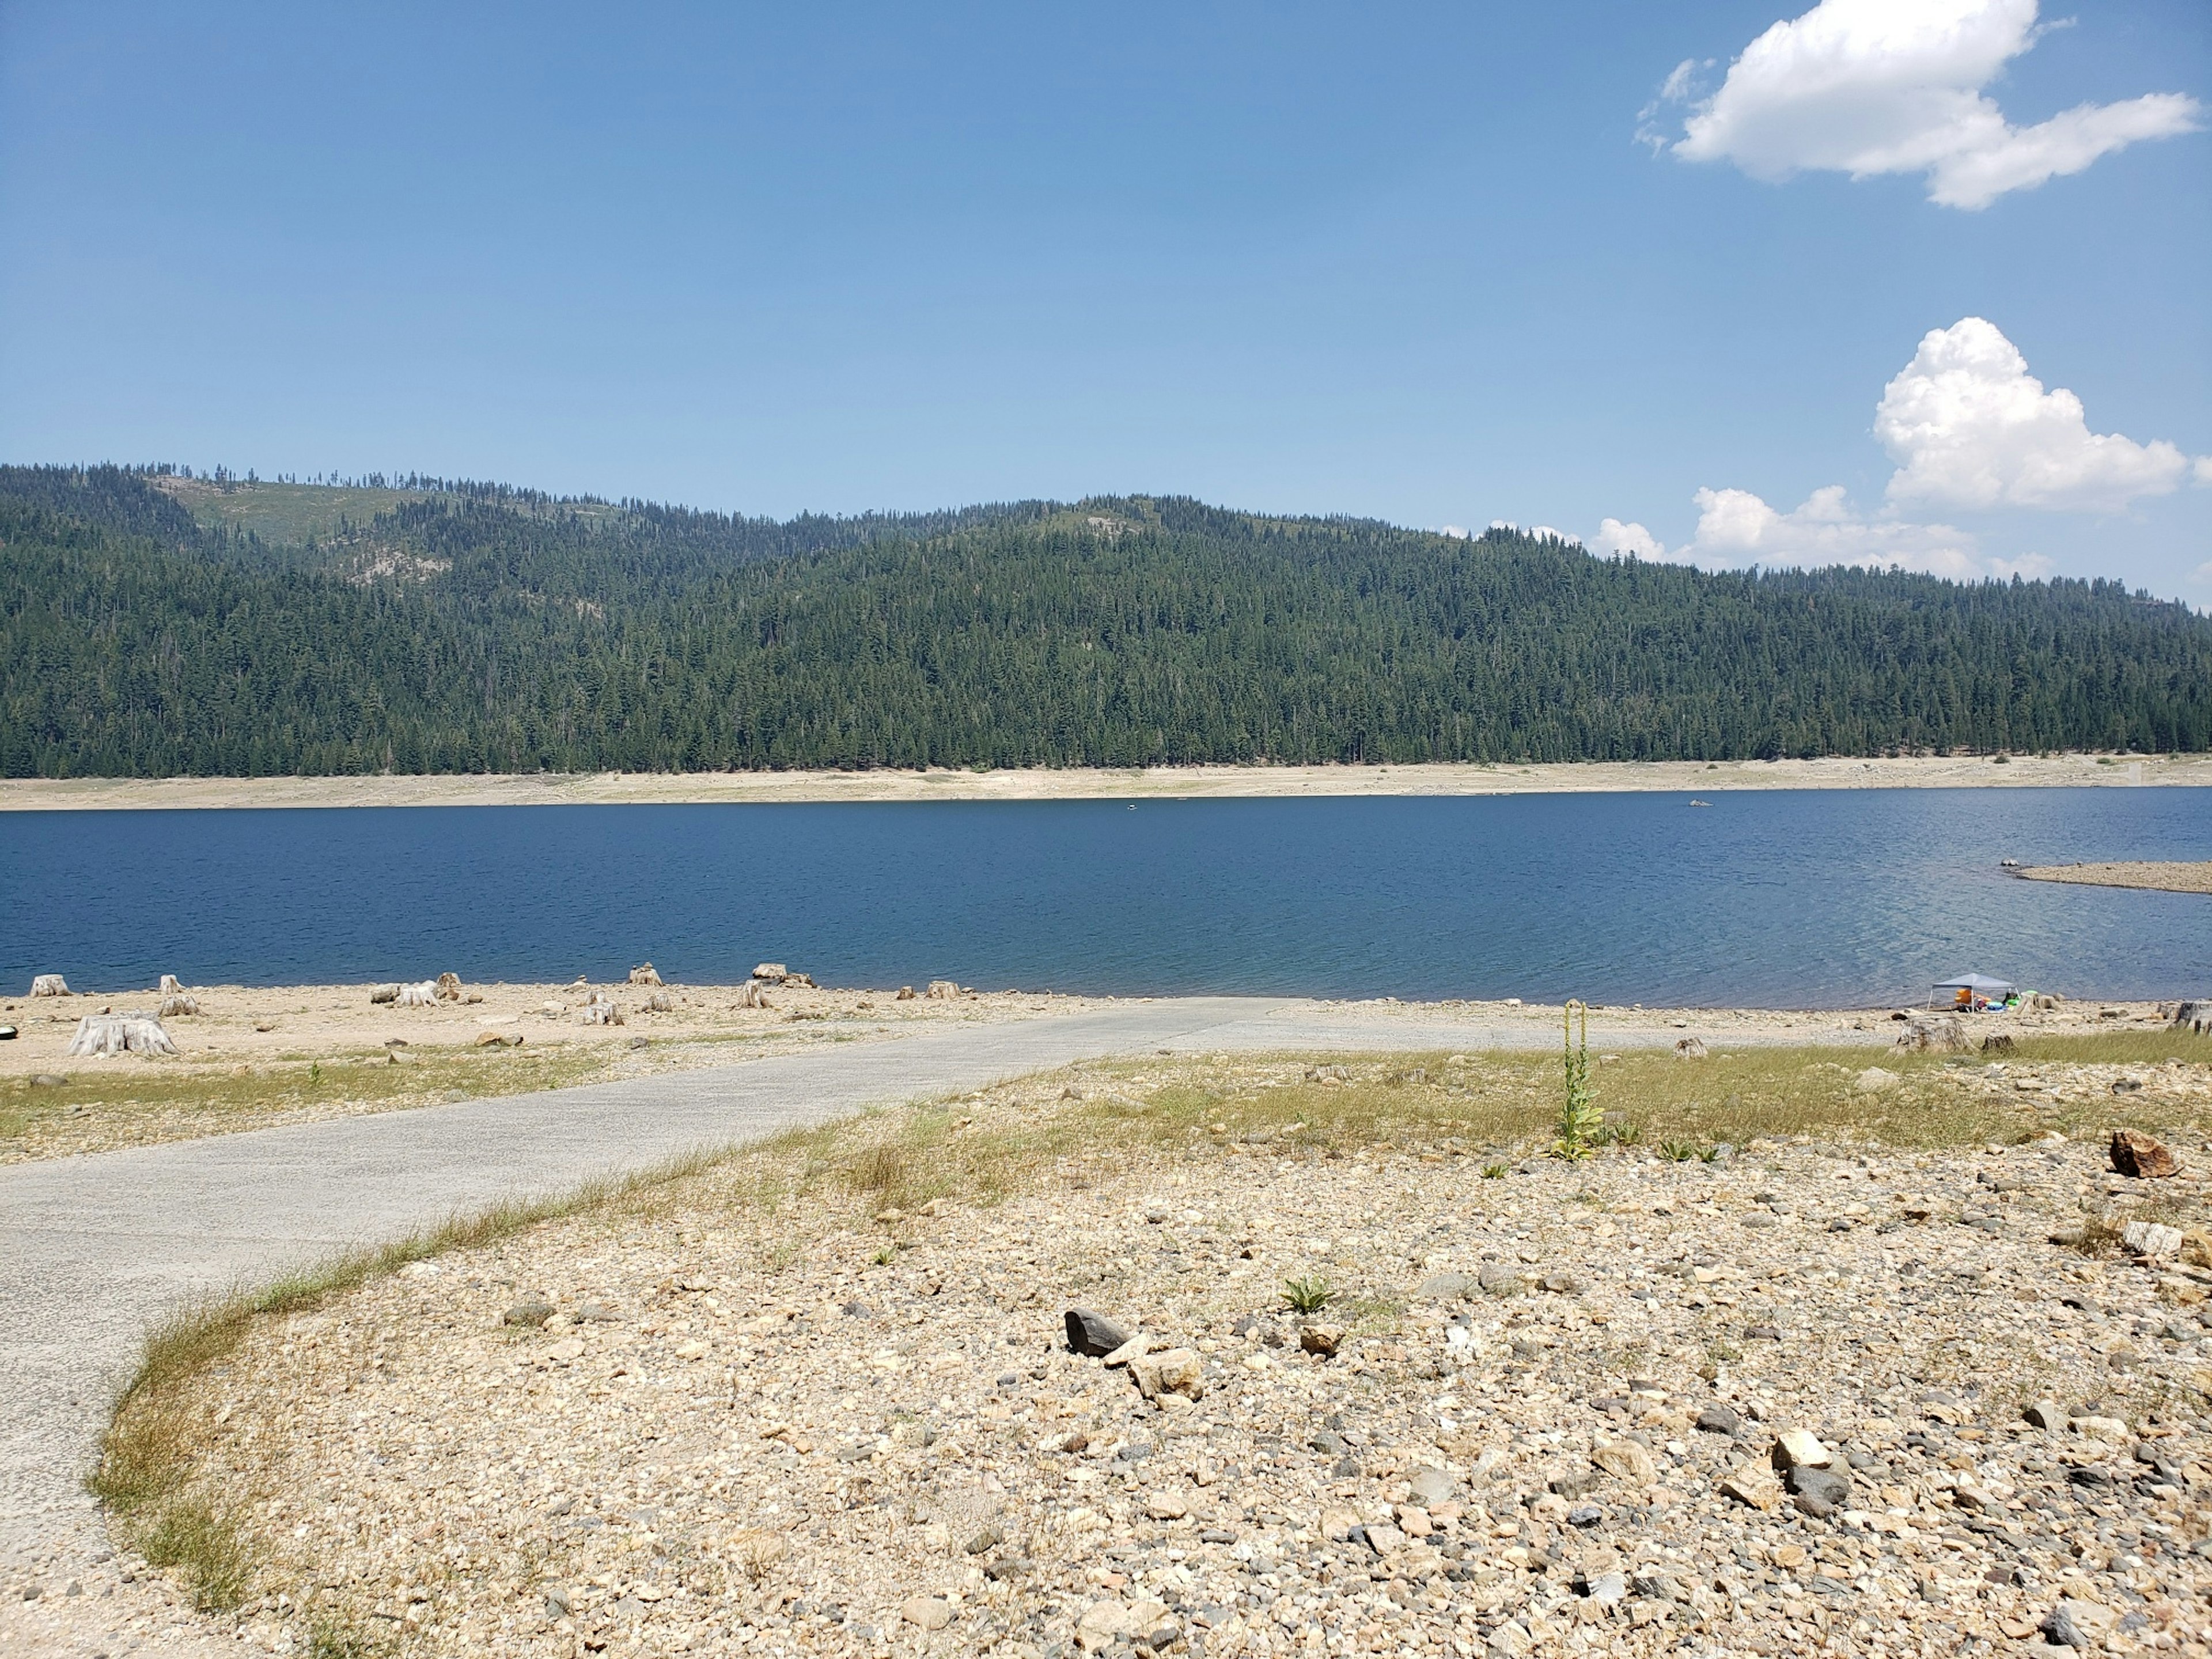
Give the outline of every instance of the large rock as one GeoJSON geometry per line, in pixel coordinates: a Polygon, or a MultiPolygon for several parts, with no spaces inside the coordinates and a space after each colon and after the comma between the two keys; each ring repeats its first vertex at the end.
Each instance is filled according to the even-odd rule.
{"type": "Polygon", "coordinates": [[[1789,1468],[1784,1482],[1791,1493],[1831,1509],[1842,1506],[1848,1501],[1851,1485],[1845,1476],[1835,1471],[1810,1465],[1797,1465],[1789,1468]]]}
{"type": "Polygon", "coordinates": [[[1820,1468],[1828,1468],[1833,1458],[1830,1450],[1812,1431],[1799,1429],[1789,1431],[1777,1438],[1772,1451],[1772,1462],[1777,1468],[1785,1470],[1802,1466],[1820,1468]]]}
{"type": "Polygon", "coordinates": [[[1784,1496],[1782,1485],[1769,1470],[1754,1464],[1745,1464],[1729,1471],[1719,1483],[1720,1491],[1725,1495],[1755,1509],[1768,1512],[1778,1507],[1784,1496]]]}
{"type": "Polygon", "coordinates": [[[2166,1224],[2136,1219],[2126,1224],[2122,1230],[2121,1243],[2127,1250],[2140,1256],[2156,1259],[2174,1255],[2179,1251],[2185,1237],[2181,1230],[2166,1224]]]}
{"type": "Polygon", "coordinates": [[[1455,1487],[1455,1479],[1449,1472],[1431,1467],[1425,1467],[1415,1473],[1408,1485],[1409,1500],[1425,1510],[1433,1509],[1449,1499],[1455,1487]]]}
{"type": "Polygon", "coordinates": [[[902,1619],[927,1632],[942,1631],[952,1621],[952,1609],[949,1602],[939,1598],[916,1596],[903,1602],[901,1610],[902,1619]]]}
{"type": "Polygon", "coordinates": [[[2085,1649],[2096,1645],[2112,1627],[2118,1616],[2109,1608],[2098,1603],[2068,1598],[2059,1601],[2042,1626],[2054,1645],[2085,1649]]]}
{"type": "Polygon", "coordinates": [[[1195,1401],[1202,1397],[1204,1391],[1201,1359],[1196,1351],[1184,1346],[1133,1358],[1127,1363],[1129,1370],[1145,1399],[1154,1400],[1169,1394],[1178,1395],[1195,1401]]]}
{"type": "Polygon", "coordinates": [[[1065,1321],[1067,1343],[1072,1352],[1102,1358],[1130,1341],[1133,1333],[1103,1315],[1085,1308],[1073,1308],[1066,1311],[1065,1321]]]}
{"type": "Polygon", "coordinates": [[[1616,1442],[1601,1443],[1591,1451],[1591,1461],[1600,1470],[1638,1490],[1654,1485],[1659,1476],[1655,1458],[1648,1449],[1631,1439],[1616,1442]]]}
{"type": "Polygon", "coordinates": [[[2124,1128],[2113,1131],[2110,1149],[2112,1169],[2123,1176],[2139,1178],[2166,1178],[2179,1173],[2180,1164],[2170,1149],[2146,1132],[2124,1128]]]}

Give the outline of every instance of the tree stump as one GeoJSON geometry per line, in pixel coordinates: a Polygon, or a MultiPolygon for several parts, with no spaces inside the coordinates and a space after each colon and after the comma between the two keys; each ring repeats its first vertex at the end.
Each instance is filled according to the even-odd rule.
{"type": "Polygon", "coordinates": [[[63,975],[57,974],[41,974],[34,976],[29,993],[31,998],[64,996],[71,994],[63,975]]]}
{"type": "Polygon", "coordinates": [[[161,975],[157,989],[159,994],[166,997],[180,994],[183,988],[176,975],[166,973],[161,975]]]}
{"type": "Polygon", "coordinates": [[[440,975],[434,983],[434,994],[441,1000],[459,1002],[463,995],[461,983],[457,975],[449,971],[440,975]]]}
{"type": "Polygon", "coordinates": [[[200,1012],[196,999],[190,995],[179,994],[166,996],[157,1008],[157,1018],[164,1019],[173,1017],[195,1016],[200,1012]]]}
{"type": "Polygon", "coordinates": [[[633,985],[658,987],[664,983],[650,961],[632,968],[629,975],[629,982],[633,985]]]}
{"type": "Polygon", "coordinates": [[[119,1015],[106,1014],[82,1017],[65,1052],[71,1056],[96,1056],[132,1053],[174,1056],[179,1050],[157,1020],[139,1012],[119,1015]]]}
{"type": "Polygon", "coordinates": [[[762,981],[757,979],[748,981],[741,989],[738,1007],[748,1009],[764,1009],[770,1006],[763,993],[762,981]]]}
{"type": "Polygon", "coordinates": [[[438,1000],[438,987],[434,981],[403,985],[397,988],[396,1005],[402,1007],[421,1007],[434,1006],[438,1000]]]}
{"type": "Polygon", "coordinates": [[[395,983],[373,988],[369,1000],[373,1005],[392,1004],[397,1001],[401,987],[395,983]]]}

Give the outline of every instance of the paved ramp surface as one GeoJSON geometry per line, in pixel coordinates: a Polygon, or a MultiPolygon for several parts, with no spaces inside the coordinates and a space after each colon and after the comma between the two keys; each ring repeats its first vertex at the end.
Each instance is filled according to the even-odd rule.
{"type": "Polygon", "coordinates": [[[823,1121],[868,1105],[966,1089],[1083,1059],[1160,1050],[1189,1053],[1547,1046],[1557,1040],[1546,1023],[1355,1017],[1308,1002],[1225,998],[1128,1002],[1088,1012],[936,1030],[703,1071],[287,1127],[0,1169],[0,1558],[64,1549],[94,1519],[82,1485],[112,1392],[134,1367],[148,1327],[196,1297],[252,1285],[349,1247],[376,1244],[507,1198],[556,1194],[591,1178],[823,1121]]]}

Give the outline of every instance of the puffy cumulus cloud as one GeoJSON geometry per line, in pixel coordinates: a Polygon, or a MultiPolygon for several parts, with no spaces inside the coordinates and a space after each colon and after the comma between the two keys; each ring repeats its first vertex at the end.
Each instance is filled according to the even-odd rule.
{"type": "Polygon", "coordinates": [[[1810,566],[1851,565],[1895,566],[1957,580],[1970,580],[1996,572],[1978,555],[1973,537],[1950,526],[1918,524],[1863,515],[1850,507],[1841,484],[1818,489],[1798,507],[1784,514],[1751,492],[1733,489],[1700,489],[1692,498],[1700,513],[1695,538],[1685,550],[1702,564],[1722,566],[1749,564],[1810,566]]]}
{"type": "MultiPolygon", "coordinates": [[[[2037,0],[1823,0],[1808,14],[1773,24],[1732,63],[1718,91],[1692,106],[1671,152],[1688,161],[1729,161],[1753,177],[1778,180],[1805,169],[1845,172],[1855,179],[1882,174],[1924,174],[1930,201],[1955,209],[1981,210],[2003,194],[2084,170],[2100,158],[2135,143],[2192,131],[2202,125],[2203,106],[2188,95],[2160,92],[2109,105],[2082,104],[2034,125],[2014,127],[1983,89],[2039,37],[2037,0]]],[[[1679,64],[1644,114],[1644,136],[1658,143],[1650,118],[1664,106],[1691,101],[1698,65],[1679,64]]]]}
{"type": "Polygon", "coordinates": [[[1669,555],[1665,544],[1640,523],[1626,522],[1608,516],[1602,520],[1595,535],[1586,539],[1585,545],[1593,552],[1608,556],[1626,556],[1649,562],[1666,561],[1669,555]]]}
{"type": "Polygon", "coordinates": [[[1911,506],[2118,512],[2139,497],[2171,492],[2189,479],[2212,484],[2212,457],[2190,458],[2165,440],[2140,444],[2123,435],[2090,432],[2081,401],[2070,390],[2045,388],[2010,341],[1986,319],[1971,317],[1923,336],[1911,362],[1888,383],[1876,411],[1874,431],[1897,465],[1881,510],[1869,514],[1852,507],[1841,484],[1817,489],[1798,507],[1784,513],[1753,493],[1738,489],[1700,489],[1692,498],[1699,514],[1695,536],[1671,552],[1642,525],[1607,518],[1588,545],[1601,552],[1722,567],[1750,564],[1899,566],[1954,579],[2042,579],[2056,569],[2049,557],[2031,552],[2012,559],[1983,556],[1969,532],[1906,516],[1911,506]]]}
{"type": "Polygon", "coordinates": [[[1911,362],[1888,383],[1875,415],[1875,434],[1899,466],[1886,489],[1891,501],[1983,509],[2007,507],[2068,510],[2120,510],[2139,496],[2170,493],[2191,475],[2207,480],[2207,460],[2191,461],[2167,441],[2140,444],[2123,435],[2091,433],[2080,398],[2064,388],[2045,390],[2014,344],[1990,321],[1971,317],[1924,335],[1911,362]]]}

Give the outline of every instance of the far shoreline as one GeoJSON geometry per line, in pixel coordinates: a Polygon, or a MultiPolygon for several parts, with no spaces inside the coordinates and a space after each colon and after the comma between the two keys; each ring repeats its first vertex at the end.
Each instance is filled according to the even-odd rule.
{"type": "Polygon", "coordinates": [[[2057,756],[1826,757],[1808,760],[1281,766],[1259,764],[1143,768],[654,773],[386,775],[338,776],[0,779],[0,811],[178,810],[429,806],[769,804],[1479,796],[1585,793],[1717,793],[1758,790],[2126,787],[2212,787],[2212,755],[2150,756],[2083,753],[2057,756]]]}

